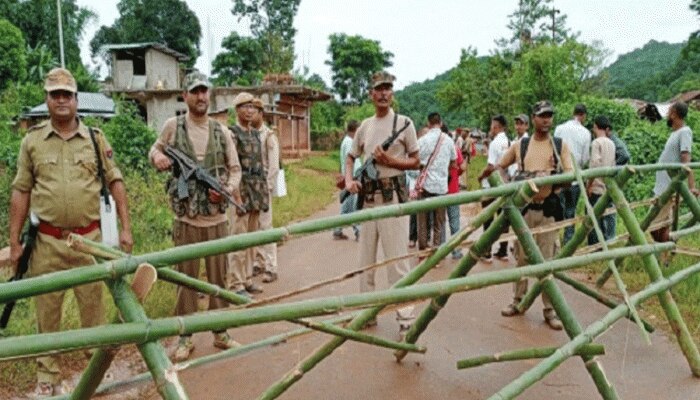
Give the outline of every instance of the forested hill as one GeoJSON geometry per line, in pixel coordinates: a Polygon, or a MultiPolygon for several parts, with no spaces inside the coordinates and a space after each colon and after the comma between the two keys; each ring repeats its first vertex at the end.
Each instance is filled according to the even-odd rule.
{"type": "Polygon", "coordinates": [[[653,95],[643,83],[648,81],[670,69],[676,62],[685,43],[669,43],[652,40],[642,47],[622,55],[612,64],[605,69],[609,78],[607,85],[610,94],[617,97],[647,98],[653,95]]]}
{"type": "Polygon", "coordinates": [[[467,127],[471,121],[469,116],[461,112],[449,112],[442,108],[436,97],[437,90],[448,80],[451,69],[431,79],[418,83],[413,83],[396,92],[395,96],[398,101],[400,113],[407,115],[411,118],[418,127],[425,125],[428,113],[433,112],[439,112],[450,129],[453,130],[459,126],[467,127]]]}

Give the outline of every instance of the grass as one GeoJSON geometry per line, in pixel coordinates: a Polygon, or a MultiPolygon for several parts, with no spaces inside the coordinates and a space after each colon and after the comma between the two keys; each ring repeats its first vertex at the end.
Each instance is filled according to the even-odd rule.
{"type": "MultiPolygon", "coordinates": [[[[332,200],[335,190],[333,174],[337,168],[338,158],[337,152],[311,157],[285,166],[288,196],[273,199],[273,224],[279,227],[307,217],[326,206],[332,200]]],[[[150,172],[145,175],[127,174],[126,179],[132,223],[132,232],[134,239],[134,253],[139,254],[156,251],[172,247],[171,231],[172,227],[172,215],[164,187],[168,175],[150,172]]],[[[0,363],[0,397],[18,395],[31,389],[35,383],[36,365],[31,359],[0,363]]],[[[150,318],[159,318],[172,315],[176,297],[176,286],[159,280],[143,304],[150,318]]],[[[9,326],[0,334],[6,336],[28,335],[37,333],[34,302],[25,298],[18,302],[13,312],[9,326]]],[[[62,330],[75,329],[80,327],[79,315],[75,298],[72,291],[67,291],[63,309],[62,330]]],[[[0,197],[9,201],[9,186],[13,178],[3,174],[0,178],[0,197]]],[[[85,363],[82,351],[62,355],[62,363],[67,364],[85,363]]],[[[110,321],[117,311],[106,288],[103,299],[108,315],[105,320],[110,321]]],[[[7,227],[6,209],[0,211],[1,226],[7,227]]],[[[6,235],[1,235],[0,244],[6,244],[6,235]]]]}

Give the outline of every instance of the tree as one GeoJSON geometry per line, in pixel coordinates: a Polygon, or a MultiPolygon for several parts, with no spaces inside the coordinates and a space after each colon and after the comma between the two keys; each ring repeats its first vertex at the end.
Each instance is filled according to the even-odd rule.
{"type": "Polygon", "coordinates": [[[39,43],[33,47],[28,45],[26,50],[27,56],[27,81],[34,83],[42,83],[47,73],[53,68],[59,65],[59,64],[56,58],[49,48],[44,43],[39,43]]]}
{"type": "Polygon", "coordinates": [[[328,49],[331,59],[326,62],[331,68],[333,74],[332,79],[333,88],[343,101],[351,103],[360,104],[366,99],[372,73],[391,66],[393,53],[383,50],[379,41],[364,38],[358,35],[350,36],[343,33],[336,33],[329,36],[330,43],[328,49]]]}
{"type": "MultiPolygon", "coordinates": [[[[111,26],[102,26],[97,32],[90,43],[92,57],[99,56],[103,45],[110,44],[153,42],[161,43],[175,50],[188,56],[187,66],[192,67],[201,53],[199,46],[201,35],[201,26],[195,13],[189,8],[184,0],[120,0],[117,6],[120,15],[111,26]]],[[[105,56],[105,61],[110,62],[105,56]]]]}
{"type": "Polygon", "coordinates": [[[260,41],[254,38],[240,36],[237,32],[233,31],[230,35],[225,38],[222,43],[222,48],[226,50],[218,54],[212,63],[212,71],[215,76],[214,83],[221,86],[230,86],[234,84],[247,85],[252,85],[257,83],[262,79],[263,59],[263,49],[260,41]]]}
{"type": "Polygon", "coordinates": [[[286,73],[292,70],[294,59],[294,39],[296,32],[293,23],[301,0],[233,0],[234,5],[232,11],[233,15],[238,17],[239,22],[244,19],[248,20],[253,38],[257,39],[262,47],[263,67],[265,72],[278,73],[286,73]]]}
{"type": "Polygon", "coordinates": [[[561,43],[573,37],[571,32],[566,26],[567,16],[556,9],[551,0],[519,0],[519,6],[513,13],[509,15],[510,19],[507,26],[511,32],[511,37],[499,39],[497,43],[500,48],[506,48],[514,45],[519,49],[523,49],[531,46],[537,44],[550,42],[561,43]]]}
{"type": "Polygon", "coordinates": [[[3,89],[11,83],[22,80],[26,75],[27,60],[26,57],[26,46],[24,38],[20,29],[5,19],[0,19],[0,89],[3,89]]]}
{"type": "MultiPolygon", "coordinates": [[[[56,23],[57,19],[57,2],[53,0],[27,0],[21,1],[11,0],[0,6],[0,18],[6,18],[15,25],[23,32],[27,44],[33,48],[44,43],[54,55],[60,55],[60,47],[58,39],[56,23]]],[[[66,65],[71,65],[81,62],[79,44],[86,26],[89,22],[96,18],[96,14],[88,9],[77,5],[75,0],[62,0],[61,5],[64,42],[64,50],[66,65]]]]}

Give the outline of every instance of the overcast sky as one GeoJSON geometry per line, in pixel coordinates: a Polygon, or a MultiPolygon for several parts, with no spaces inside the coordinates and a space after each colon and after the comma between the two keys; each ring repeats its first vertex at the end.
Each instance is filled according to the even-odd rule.
{"type": "MultiPolygon", "coordinates": [[[[340,32],[354,34],[380,41],[383,48],[394,53],[393,66],[389,70],[397,76],[397,88],[431,78],[457,65],[462,47],[474,46],[480,55],[488,54],[495,47],[494,40],[509,35],[507,27],[508,17],[517,7],[519,1],[447,0],[302,0],[295,20],[296,34],[296,69],[305,64],[312,73],[318,73],[330,85],[331,73],[326,63],[329,34],[340,32]]],[[[685,41],[691,32],[700,29],[700,19],[689,8],[690,0],[554,0],[555,7],[568,16],[568,25],[572,30],[580,32],[580,40],[589,43],[597,39],[612,52],[608,64],[621,55],[640,47],[652,39],[674,43],[685,41]]],[[[228,0],[185,0],[198,17],[202,28],[201,56],[196,65],[202,72],[209,73],[211,61],[219,51],[222,39],[234,30],[248,35],[248,27],[238,23],[231,13],[232,2],[228,0]]],[[[98,21],[89,26],[82,43],[84,61],[90,61],[88,43],[100,25],[111,25],[118,15],[116,5],[119,0],[77,0],[78,4],[91,8],[98,14],[98,21]]]]}

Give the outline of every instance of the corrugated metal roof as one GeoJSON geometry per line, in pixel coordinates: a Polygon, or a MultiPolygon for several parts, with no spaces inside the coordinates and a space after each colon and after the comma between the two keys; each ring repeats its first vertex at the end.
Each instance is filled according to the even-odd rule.
{"type": "MultiPolygon", "coordinates": [[[[101,93],[78,92],[78,114],[82,116],[87,115],[92,115],[110,117],[114,116],[116,108],[113,100],[101,93]]],[[[42,116],[48,115],[48,109],[46,103],[34,107],[29,111],[21,116],[23,117],[42,116]]]]}
{"type": "Polygon", "coordinates": [[[156,49],[166,54],[170,55],[174,57],[180,61],[185,61],[189,60],[189,57],[160,43],[154,42],[145,42],[143,43],[112,44],[103,45],[101,49],[105,51],[137,49],[152,48],[156,49]]]}

